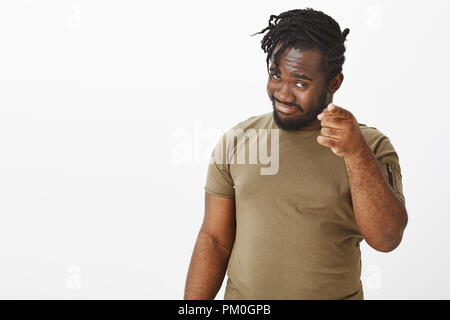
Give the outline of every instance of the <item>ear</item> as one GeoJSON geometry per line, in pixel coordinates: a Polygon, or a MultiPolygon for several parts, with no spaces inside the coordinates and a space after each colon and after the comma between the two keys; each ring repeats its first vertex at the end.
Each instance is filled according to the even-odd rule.
{"type": "Polygon", "coordinates": [[[333,94],[338,90],[342,83],[344,79],[344,76],[342,72],[341,72],[332,79],[329,86],[328,90],[330,94],[333,94]]]}

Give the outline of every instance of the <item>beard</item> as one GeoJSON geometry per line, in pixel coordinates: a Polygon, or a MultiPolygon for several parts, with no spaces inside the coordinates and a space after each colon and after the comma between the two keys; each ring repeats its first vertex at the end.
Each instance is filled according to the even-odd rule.
{"type": "MultiPolygon", "coordinates": [[[[316,120],[318,115],[326,108],[327,91],[325,88],[319,98],[319,102],[309,111],[305,113],[292,118],[286,119],[280,118],[276,109],[274,100],[272,97],[273,112],[273,116],[274,120],[278,126],[280,128],[287,131],[300,130],[305,127],[309,125],[316,120]]],[[[299,111],[305,110],[300,106],[299,111]]]]}

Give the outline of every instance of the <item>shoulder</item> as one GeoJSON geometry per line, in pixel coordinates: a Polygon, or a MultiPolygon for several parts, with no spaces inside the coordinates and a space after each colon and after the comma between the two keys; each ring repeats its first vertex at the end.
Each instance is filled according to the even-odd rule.
{"type": "Polygon", "coordinates": [[[359,123],[360,130],[365,140],[370,148],[378,158],[387,154],[396,152],[392,144],[390,139],[382,132],[375,127],[369,126],[359,123]]]}
{"type": "Polygon", "coordinates": [[[377,127],[368,126],[365,124],[359,123],[359,126],[362,134],[366,141],[369,145],[378,142],[378,141],[383,139],[388,138],[385,134],[376,128],[377,127]]]}
{"type": "Polygon", "coordinates": [[[232,137],[240,137],[244,136],[248,134],[251,135],[253,131],[247,131],[252,129],[256,131],[259,129],[268,129],[272,128],[273,123],[273,119],[272,112],[266,113],[254,116],[252,116],[238,122],[230,128],[224,132],[223,132],[215,147],[220,149],[225,141],[227,141],[232,137]]]}
{"type": "Polygon", "coordinates": [[[230,130],[237,129],[243,129],[244,131],[248,129],[268,129],[272,126],[271,125],[273,119],[272,116],[272,112],[268,112],[270,113],[259,114],[261,115],[252,116],[234,125],[230,130]]]}

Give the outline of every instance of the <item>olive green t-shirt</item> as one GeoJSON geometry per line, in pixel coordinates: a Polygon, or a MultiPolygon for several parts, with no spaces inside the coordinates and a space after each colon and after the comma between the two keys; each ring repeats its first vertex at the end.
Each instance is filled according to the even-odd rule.
{"type": "MultiPolygon", "coordinates": [[[[361,276],[361,257],[359,244],[363,239],[355,220],[348,178],[344,159],[336,155],[328,148],[317,143],[316,139],[321,130],[301,131],[287,131],[279,129],[271,112],[250,118],[239,123],[222,136],[216,146],[222,146],[222,150],[229,160],[219,161],[213,150],[208,170],[205,188],[206,192],[223,197],[234,197],[236,208],[236,235],[227,270],[228,277],[224,299],[363,299],[361,276]],[[271,167],[266,160],[250,161],[250,148],[258,143],[247,135],[241,141],[246,148],[238,148],[239,142],[237,138],[227,147],[225,138],[230,131],[238,129],[249,132],[253,129],[261,138],[260,129],[266,129],[267,155],[276,155],[276,145],[278,145],[278,166],[273,166],[270,174],[262,174],[261,168],[271,167]],[[237,161],[238,153],[243,151],[247,153],[244,163],[237,161]],[[271,139],[277,130],[278,139],[275,145],[271,139]]],[[[385,178],[401,201],[405,203],[402,188],[399,159],[389,139],[375,128],[359,123],[362,134],[376,157],[385,178]]]]}

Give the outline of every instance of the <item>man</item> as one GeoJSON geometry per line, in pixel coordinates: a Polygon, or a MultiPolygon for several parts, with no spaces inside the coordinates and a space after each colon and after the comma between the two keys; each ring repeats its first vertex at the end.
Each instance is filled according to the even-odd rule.
{"type": "MultiPolygon", "coordinates": [[[[358,123],[350,111],[332,103],[333,95],[339,88],[343,80],[342,68],[348,28],[342,32],[336,21],[322,12],[308,8],[303,10],[292,10],[270,18],[268,27],[260,32],[268,31],[261,43],[267,57],[269,76],[267,91],[273,106],[273,112],[252,117],[231,128],[245,130],[278,129],[279,167],[275,174],[263,175],[250,164],[221,163],[215,160],[209,165],[205,191],[205,216],[194,250],[188,273],[185,290],[185,299],[214,299],[221,285],[228,266],[228,279],[224,299],[363,299],[359,243],[364,239],[373,249],[383,252],[390,252],[400,244],[407,220],[398,156],[389,139],[375,128],[358,123]]],[[[227,152],[235,153],[237,149],[232,147],[227,152]]]]}

